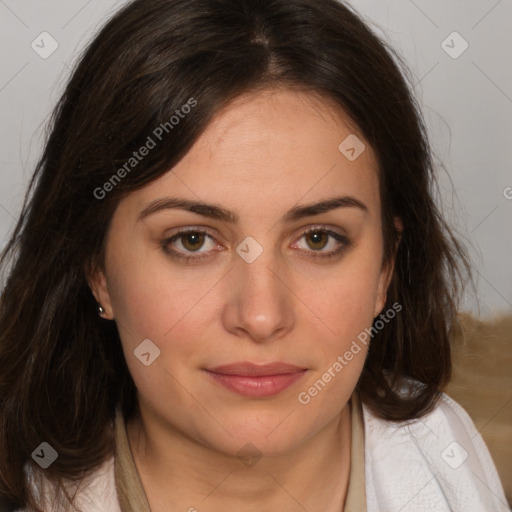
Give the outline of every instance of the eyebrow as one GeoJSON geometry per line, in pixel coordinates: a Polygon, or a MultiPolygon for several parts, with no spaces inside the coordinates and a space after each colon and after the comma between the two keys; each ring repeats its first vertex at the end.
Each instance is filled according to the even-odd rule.
{"type": "MultiPolygon", "coordinates": [[[[157,212],[170,209],[181,209],[195,213],[202,216],[226,222],[232,224],[238,223],[239,217],[236,213],[214,204],[210,204],[177,197],[169,197],[153,201],[146,206],[141,212],[138,217],[138,221],[142,221],[149,216],[157,212]]],[[[320,214],[339,208],[352,207],[368,212],[367,206],[359,200],[352,196],[344,196],[330,198],[322,201],[305,205],[292,207],[280,220],[285,223],[289,223],[303,218],[320,214]]]]}

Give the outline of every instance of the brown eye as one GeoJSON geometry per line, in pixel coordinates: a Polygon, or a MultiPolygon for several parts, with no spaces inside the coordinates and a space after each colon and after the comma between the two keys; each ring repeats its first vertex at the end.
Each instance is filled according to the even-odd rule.
{"type": "Polygon", "coordinates": [[[307,258],[332,258],[336,256],[340,256],[347,248],[351,247],[351,243],[348,238],[335,231],[326,228],[314,227],[304,232],[299,240],[305,239],[306,243],[305,242],[306,247],[299,247],[307,258]]]}
{"type": "Polygon", "coordinates": [[[322,231],[318,230],[319,231],[311,231],[306,234],[306,238],[313,242],[308,244],[311,248],[315,250],[320,250],[325,248],[330,236],[326,231],[322,231]]]}
{"type": "Polygon", "coordinates": [[[198,232],[190,232],[181,234],[179,238],[183,246],[186,250],[195,251],[201,248],[204,242],[204,233],[198,232]]]}
{"type": "Polygon", "coordinates": [[[211,256],[211,251],[207,250],[214,248],[216,245],[214,237],[205,231],[194,229],[196,230],[189,229],[177,233],[171,237],[160,242],[162,249],[173,258],[186,261],[193,260],[198,260],[211,256]],[[209,249],[206,242],[210,240],[211,247],[209,249]],[[206,250],[202,250],[206,246],[206,250]]]}

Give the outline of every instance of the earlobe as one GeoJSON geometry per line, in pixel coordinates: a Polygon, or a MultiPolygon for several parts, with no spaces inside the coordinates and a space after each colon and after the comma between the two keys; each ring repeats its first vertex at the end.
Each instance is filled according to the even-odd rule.
{"type": "Polygon", "coordinates": [[[106,277],[104,270],[96,269],[88,275],[87,280],[92,293],[98,304],[98,313],[103,318],[112,320],[114,318],[114,314],[110,298],[106,277]]]}

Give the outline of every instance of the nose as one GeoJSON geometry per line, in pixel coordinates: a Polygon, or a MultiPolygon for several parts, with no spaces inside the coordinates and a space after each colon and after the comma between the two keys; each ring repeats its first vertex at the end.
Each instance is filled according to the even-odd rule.
{"type": "Polygon", "coordinates": [[[296,302],[292,289],[290,278],[283,265],[279,266],[269,251],[265,251],[253,262],[249,263],[241,258],[235,258],[234,267],[228,275],[229,279],[226,284],[228,291],[228,298],[223,311],[223,322],[226,330],[241,338],[245,338],[258,343],[263,343],[284,337],[293,327],[295,320],[294,310],[296,302]]]}

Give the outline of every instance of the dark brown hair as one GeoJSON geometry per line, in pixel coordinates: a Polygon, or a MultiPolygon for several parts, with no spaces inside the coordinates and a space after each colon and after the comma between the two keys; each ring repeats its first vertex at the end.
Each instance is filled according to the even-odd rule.
{"type": "Polygon", "coordinates": [[[136,406],[135,387],[125,362],[116,324],[100,318],[86,278],[93,269],[101,268],[108,224],[121,198],[164,174],[182,158],[205,129],[214,115],[243,93],[265,88],[286,87],[316,93],[340,106],[374,150],[379,162],[385,264],[394,254],[398,237],[392,218],[399,216],[404,225],[386,307],[398,302],[403,309],[374,336],[358,386],[363,402],[385,420],[415,419],[431,410],[448,380],[451,368],[449,338],[465,276],[470,270],[466,254],[446,224],[434,200],[435,181],[433,160],[420,110],[412,94],[403,61],[388,44],[376,36],[352,9],[334,0],[134,0],[118,12],[95,37],[79,61],[51,119],[51,131],[25,197],[23,211],[0,260],[6,278],[0,304],[0,495],[16,506],[28,505],[40,510],[24,481],[24,463],[38,471],[30,453],[44,440],[60,454],[44,474],[53,480],[82,478],[113,453],[112,423],[116,404],[120,403],[127,418],[136,406]],[[99,191],[159,127],[192,98],[198,103],[172,127],[162,132],[162,139],[148,155],[98,200],[99,191]],[[397,387],[405,376],[423,384],[418,391],[399,395],[397,387]]]}

